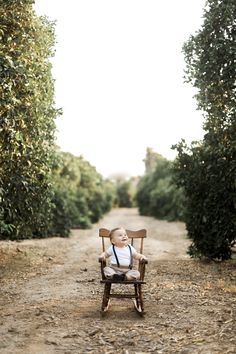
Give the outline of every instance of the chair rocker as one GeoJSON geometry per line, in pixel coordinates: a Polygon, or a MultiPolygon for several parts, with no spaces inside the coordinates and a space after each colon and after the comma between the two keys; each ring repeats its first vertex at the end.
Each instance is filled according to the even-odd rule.
{"type": "MultiPolygon", "coordinates": [[[[145,272],[145,267],[148,262],[147,260],[137,261],[138,265],[137,269],[139,270],[140,274],[140,280],[130,280],[132,281],[124,280],[118,281],[111,279],[106,279],[104,272],[104,268],[107,264],[107,261],[103,259],[99,259],[101,267],[101,274],[102,278],[100,283],[104,284],[104,289],[102,301],[101,313],[102,317],[108,310],[111,298],[128,298],[133,299],[135,309],[141,317],[144,313],[144,308],[142,290],[142,285],[146,284],[144,280],[145,272]],[[112,284],[121,284],[129,286],[134,286],[134,293],[115,293],[112,291],[112,284]]],[[[134,238],[136,243],[140,243],[138,248],[135,244],[135,247],[139,253],[143,253],[143,242],[146,237],[147,232],[145,228],[138,231],[126,230],[128,238],[131,239],[131,243],[134,247],[134,238]]],[[[105,252],[105,243],[110,240],[109,236],[110,230],[105,228],[99,228],[99,235],[102,239],[102,251],[105,252]]]]}

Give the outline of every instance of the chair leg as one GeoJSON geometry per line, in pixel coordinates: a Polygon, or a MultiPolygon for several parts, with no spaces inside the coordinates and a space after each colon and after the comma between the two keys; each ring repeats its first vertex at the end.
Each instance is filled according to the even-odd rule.
{"type": "Polygon", "coordinates": [[[110,298],[111,283],[105,283],[103,296],[102,305],[102,310],[101,308],[102,313],[106,312],[108,310],[110,298]]]}
{"type": "Polygon", "coordinates": [[[137,308],[139,308],[139,297],[137,284],[134,284],[135,294],[135,300],[137,308]]]}
{"type": "Polygon", "coordinates": [[[138,314],[142,316],[144,312],[143,306],[143,302],[142,293],[141,284],[134,284],[135,292],[135,298],[134,302],[135,308],[138,313],[138,314]]]}
{"type": "Polygon", "coordinates": [[[142,312],[144,311],[143,301],[142,290],[141,284],[138,284],[138,289],[139,297],[139,301],[142,312]]]}

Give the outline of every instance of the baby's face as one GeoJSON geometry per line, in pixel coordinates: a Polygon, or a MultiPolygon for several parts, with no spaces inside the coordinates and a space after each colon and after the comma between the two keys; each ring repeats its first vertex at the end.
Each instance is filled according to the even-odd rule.
{"type": "Polygon", "coordinates": [[[119,229],[115,231],[112,236],[111,241],[114,245],[118,247],[122,247],[127,246],[128,242],[128,237],[125,230],[123,229],[119,229]]]}

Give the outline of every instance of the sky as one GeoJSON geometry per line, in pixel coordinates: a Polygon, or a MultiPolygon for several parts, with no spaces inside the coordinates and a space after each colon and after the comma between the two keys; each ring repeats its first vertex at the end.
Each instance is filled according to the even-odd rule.
{"type": "Polygon", "coordinates": [[[52,60],[53,65],[52,74],[55,81],[55,102],[57,108],[62,108],[64,114],[57,118],[56,142],[63,151],[71,152],[74,156],[82,156],[105,177],[118,174],[130,177],[144,174],[145,167],[143,161],[148,147],[170,160],[175,159],[176,151],[171,149],[172,145],[178,143],[182,138],[189,142],[202,139],[204,133],[202,127],[202,112],[198,111],[196,101],[193,96],[195,92],[191,84],[184,83],[184,72],[185,64],[182,46],[187,39],[201,28],[203,11],[205,0],[62,0],[35,0],[35,9],[38,15],[45,15],[56,22],[56,35],[55,56],[52,60]]]}

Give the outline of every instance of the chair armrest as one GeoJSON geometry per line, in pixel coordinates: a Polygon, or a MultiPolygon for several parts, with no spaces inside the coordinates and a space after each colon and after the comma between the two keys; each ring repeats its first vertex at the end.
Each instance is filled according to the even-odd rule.
{"type": "Polygon", "coordinates": [[[141,259],[139,262],[141,263],[148,264],[148,260],[146,259],[141,259]]]}
{"type": "Polygon", "coordinates": [[[98,260],[101,266],[101,273],[103,281],[105,279],[106,279],[104,272],[104,268],[106,265],[106,261],[103,257],[99,257],[98,260]]]}
{"type": "Polygon", "coordinates": [[[147,259],[143,259],[139,261],[139,264],[138,269],[140,273],[140,280],[142,280],[143,282],[144,279],[146,267],[146,264],[148,264],[148,260],[147,259]]]}

